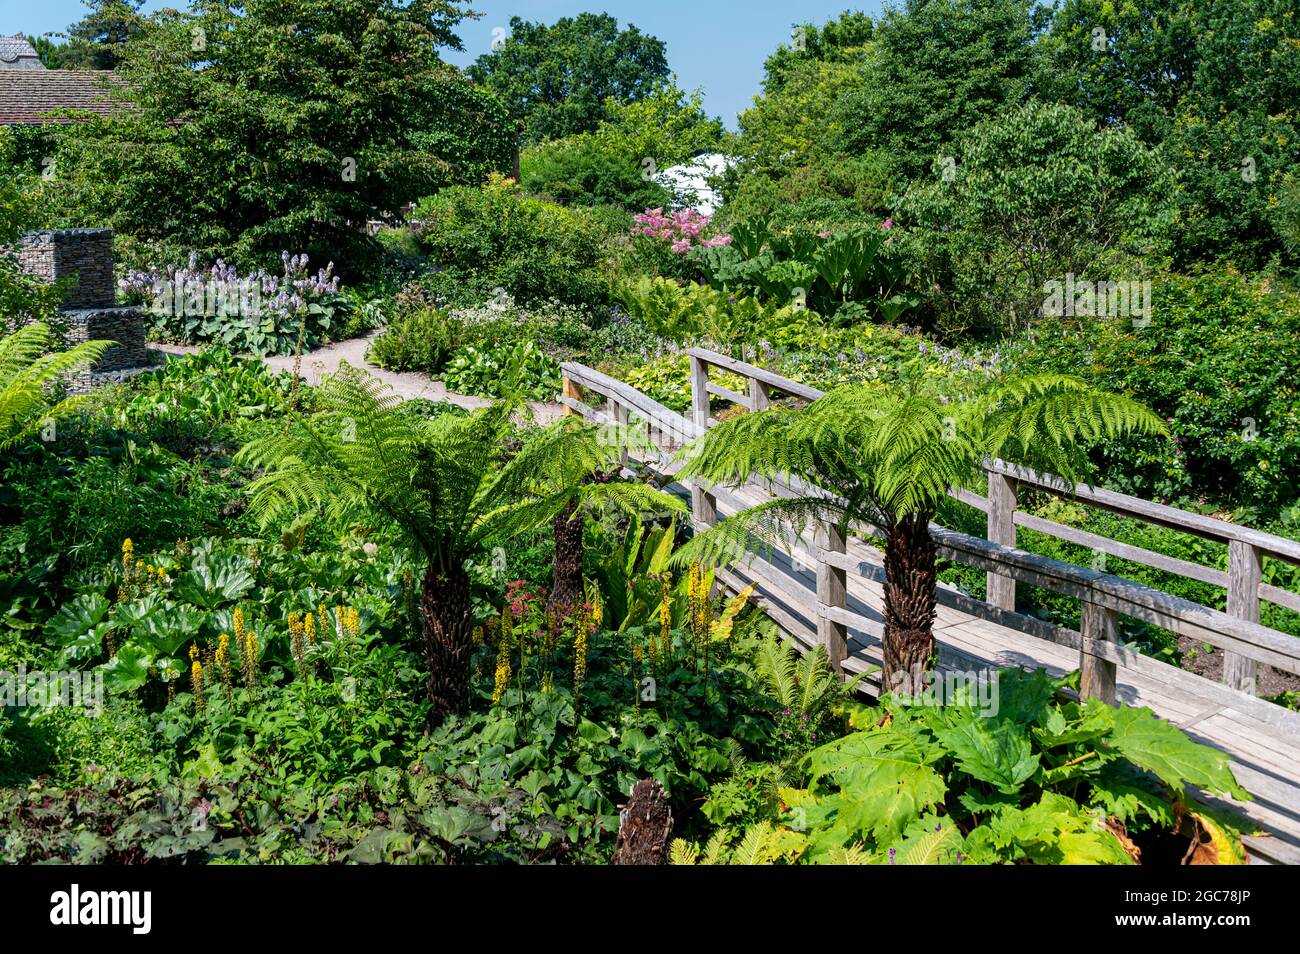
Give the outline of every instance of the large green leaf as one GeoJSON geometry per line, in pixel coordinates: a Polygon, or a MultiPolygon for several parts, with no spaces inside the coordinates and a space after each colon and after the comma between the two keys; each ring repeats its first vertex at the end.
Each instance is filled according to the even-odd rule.
{"type": "Polygon", "coordinates": [[[255,585],[247,560],[237,557],[211,557],[204,561],[196,561],[190,569],[178,577],[173,589],[174,598],[207,609],[214,609],[225,603],[237,601],[255,585]]]}
{"type": "Polygon", "coordinates": [[[1043,793],[1040,801],[1027,808],[1007,807],[1000,810],[985,824],[970,833],[967,842],[977,860],[988,861],[999,859],[1013,861],[1025,858],[1043,864],[1133,864],[1133,860],[1114,833],[1106,827],[1101,816],[1087,812],[1071,799],[1052,793],[1043,793]],[[982,850],[992,850],[992,857],[984,855],[982,850]]]}
{"type": "Polygon", "coordinates": [[[1010,722],[991,722],[968,716],[950,728],[937,731],[936,735],[954,756],[958,768],[975,778],[993,785],[1002,793],[1015,794],[1023,783],[1034,774],[1039,765],[1039,757],[1033,753],[1030,740],[1020,727],[1010,722]]]}
{"type": "Polygon", "coordinates": [[[99,593],[83,594],[61,607],[58,613],[47,623],[46,632],[57,645],[61,646],[60,665],[92,659],[101,651],[104,637],[113,627],[113,623],[105,620],[110,607],[106,598],[99,593]]]}
{"type": "Polygon", "coordinates": [[[110,607],[108,600],[100,593],[87,593],[79,596],[62,606],[58,612],[47,622],[46,631],[56,644],[65,646],[83,636],[101,622],[107,614],[110,607]]]}
{"type": "Polygon", "coordinates": [[[166,655],[176,655],[182,646],[198,635],[206,616],[203,611],[192,606],[167,603],[162,610],[147,617],[137,631],[137,638],[141,644],[150,648],[156,653],[166,655]]]}
{"type": "Polygon", "coordinates": [[[809,757],[812,776],[816,780],[830,778],[840,785],[839,802],[839,820],[851,831],[872,835],[878,843],[893,841],[913,819],[942,800],[946,791],[945,780],[930,766],[943,752],[922,729],[904,720],[895,720],[890,726],[875,730],[855,733],[815,750],[809,757]]]}
{"type": "Polygon", "coordinates": [[[146,683],[148,676],[148,668],[154,658],[147,650],[133,643],[129,643],[120,648],[114,657],[102,667],[105,688],[111,693],[120,694],[134,691],[146,683]]]}
{"type": "Polygon", "coordinates": [[[1229,796],[1243,801],[1252,798],[1237,782],[1229,767],[1227,755],[1193,741],[1181,730],[1156,716],[1150,709],[1122,707],[1115,711],[1113,733],[1110,740],[1123,756],[1136,765],[1154,773],[1180,798],[1185,796],[1186,786],[1191,785],[1210,792],[1229,796]]]}

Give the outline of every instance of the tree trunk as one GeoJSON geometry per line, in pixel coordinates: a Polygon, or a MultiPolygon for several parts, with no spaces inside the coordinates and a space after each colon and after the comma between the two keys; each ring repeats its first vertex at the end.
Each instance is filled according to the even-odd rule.
{"type": "Polygon", "coordinates": [[[933,625],[935,617],[936,546],[928,531],[929,514],[908,514],[889,530],[885,546],[884,670],[882,676],[884,689],[911,695],[921,691],[916,678],[933,668],[935,652],[933,625]]]}
{"type": "Polygon", "coordinates": [[[553,558],[553,585],[547,606],[559,617],[566,617],[583,601],[584,521],[582,513],[578,511],[576,500],[570,500],[568,506],[553,518],[553,534],[555,546],[553,558]]]}
{"type": "Polygon", "coordinates": [[[620,823],[612,863],[616,865],[662,865],[667,863],[669,842],[672,832],[673,820],[667,798],[662,786],[652,779],[644,779],[633,785],[628,804],[620,810],[620,823]]]}
{"type": "Polygon", "coordinates": [[[435,726],[451,715],[466,711],[469,698],[469,667],[473,647],[470,579],[464,568],[458,566],[449,574],[440,573],[432,563],[425,573],[421,589],[422,635],[424,661],[427,668],[426,691],[431,706],[430,723],[435,726]]]}

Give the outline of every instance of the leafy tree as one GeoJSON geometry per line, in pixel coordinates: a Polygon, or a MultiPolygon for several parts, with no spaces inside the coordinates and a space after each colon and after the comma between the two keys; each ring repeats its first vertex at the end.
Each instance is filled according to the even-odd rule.
{"type": "Polygon", "coordinates": [[[442,415],[429,419],[408,412],[380,381],[346,365],[316,391],[318,415],[294,417],[285,431],[249,442],[237,458],[267,471],[250,485],[251,510],[266,525],[288,514],[323,510],[335,521],[365,516],[393,528],[427,564],[421,587],[422,651],[427,671],[426,690],[435,721],[464,711],[468,701],[472,635],[471,592],[467,561],[482,555],[491,542],[543,526],[561,513],[572,515],[598,499],[633,509],[656,502],[660,495],[638,484],[584,482],[587,475],[610,464],[622,442],[617,430],[594,433],[564,423],[532,440],[506,460],[503,446],[516,430],[511,418],[525,406],[517,394],[467,416],[442,415]]]}
{"type": "Polygon", "coordinates": [[[143,33],[148,20],[141,12],[144,0],[82,0],[88,11],[82,19],[68,28],[66,45],[49,49],[57,56],[57,67],[46,65],[51,68],[94,70],[115,70],[122,60],[126,44],[143,33]]]}
{"type": "Polygon", "coordinates": [[[1066,282],[1067,272],[1090,280],[1139,281],[1143,270],[1132,259],[1163,251],[1170,223],[1172,183],[1160,158],[1124,129],[1097,130],[1088,115],[1074,108],[1032,101],[981,124],[960,139],[948,171],[938,164],[930,181],[913,185],[901,203],[902,214],[919,228],[916,239],[927,270],[940,323],[949,330],[973,327],[1014,331],[1027,327],[1041,312],[1048,281],[1066,282]]]}
{"type": "Polygon", "coordinates": [[[673,199],[670,191],[654,180],[655,173],[719,146],[724,130],[720,121],[705,114],[700,91],[687,94],[672,82],[666,82],[646,97],[630,103],[607,102],[607,114],[595,131],[544,142],[525,151],[521,158],[521,177],[527,189],[568,204],[612,204],[634,212],[666,205],[673,199]]]}
{"type": "Polygon", "coordinates": [[[738,161],[722,176],[721,191],[726,201],[719,215],[730,225],[752,218],[768,219],[782,207],[818,200],[841,200],[846,209],[856,209],[847,218],[873,217],[884,208],[885,197],[892,191],[891,162],[884,150],[843,150],[844,135],[842,103],[865,87],[871,49],[872,22],[861,14],[847,13],[821,27],[808,26],[792,37],[792,46],[781,46],[765,63],[764,92],[738,117],[739,133],[728,147],[738,161]]]}
{"type": "Polygon", "coordinates": [[[1086,469],[1085,447],[1101,439],[1129,433],[1163,434],[1164,426],[1150,411],[1131,399],[1099,390],[1072,376],[1046,375],[1000,378],[972,390],[921,372],[884,387],[843,385],[801,410],[775,408],[734,418],[714,427],[687,449],[682,475],[728,486],[741,486],[750,480],[798,478],[825,492],[778,497],[726,518],[696,537],[673,558],[680,562],[699,559],[714,563],[779,543],[792,532],[800,534],[816,523],[831,525],[847,539],[858,525],[874,525],[883,533],[886,577],[883,686],[889,689],[933,665],[936,567],[936,545],[928,528],[950,488],[974,488],[982,481],[981,463],[990,458],[1003,458],[1080,480],[1086,469]]]}
{"type": "Polygon", "coordinates": [[[61,69],[66,68],[65,64],[68,51],[68,44],[54,42],[48,35],[36,36],[28,35],[26,39],[36,51],[42,64],[48,69],[61,69]]]}
{"type": "Polygon", "coordinates": [[[67,126],[62,132],[54,194],[64,215],[74,221],[95,221],[117,228],[128,254],[142,243],[158,246],[172,259],[191,249],[248,264],[270,265],[285,248],[354,271],[360,263],[353,260],[377,249],[361,227],[367,219],[399,216],[404,205],[450,184],[475,181],[510,162],[511,140],[504,112],[492,97],[438,59],[439,48],[460,45],[452,30],[462,14],[449,0],[211,0],[192,13],[162,12],[153,17],[145,34],[129,44],[120,71],[132,84],[120,92],[136,106],[130,113],[67,126]]]}
{"type": "Polygon", "coordinates": [[[522,125],[526,144],[595,130],[606,114],[606,102],[630,103],[650,95],[669,77],[665,43],[631,25],[620,31],[617,19],[607,14],[582,13],[573,18],[565,17],[550,26],[511,17],[510,34],[501,47],[479,57],[468,69],[469,76],[502,98],[514,120],[522,125]]]}
{"type": "Polygon", "coordinates": [[[840,151],[851,154],[869,150],[886,150],[900,173],[912,177],[925,173],[941,148],[1006,104],[1025,100],[1035,64],[1033,0],[907,0],[901,8],[889,8],[875,29],[863,85],[838,105],[835,120],[841,130],[840,151]]]}
{"type": "Polygon", "coordinates": [[[0,450],[8,449],[37,432],[49,422],[67,417],[78,409],[86,396],[74,396],[54,403],[50,396],[51,387],[58,384],[67,376],[83,369],[99,359],[111,343],[106,341],[86,341],[65,352],[49,352],[54,336],[47,325],[38,322],[27,325],[0,341],[0,450]]]}
{"type": "Polygon", "coordinates": [[[1080,106],[1106,125],[1125,124],[1150,144],[1160,145],[1179,178],[1176,265],[1213,260],[1229,254],[1245,267],[1258,267],[1285,248],[1274,209],[1283,198],[1286,174],[1300,162],[1300,13],[1289,0],[1184,0],[1174,5],[1146,0],[1118,5],[1100,0],[1068,0],[1054,13],[1051,32],[1042,38],[1041,94],[1080,106]]]}
{"type": "Polygon", "coordinates": [[[790,44],[783,44],[766,59],[764,65],[764,94],[769,96],[779,93],[791,76],[809,62],[829,63],[852,62],[861,59],[872,39],[874,26],[870,16],[859,11],[846,11],[838,17],[820,26],[811,23],[797,25],[792,29],[790,44]]]}
{"type": "Polygon", "coordinates": [[[1139,0],[1118,5],[1102,0],[1064,0],[1052,14],[1051,29],[1040,38],[1041,72],[1037,79],[1039,95],[1078,106],[1104,125],[1126,124],[1149,145],[1160,142],[1169,135],[1174,118],[1196,75],[1198,18],[1202,0],[1170,4],[1165,0],[1139,0]]]}
{"type": "Polygon", "coordinates": [[[15,143],[12,129],[0,129],[0,168],[6,169],[6,175],[0,176],[0,334],[9,333],[32,321],[54,319],[60,292],[56,287],[46,285],[22,269],[16,255],[16,244],[23,230],[35,224],[44,194],[39,187],[40,181],[26,172],[14,161],[15,143]]]}

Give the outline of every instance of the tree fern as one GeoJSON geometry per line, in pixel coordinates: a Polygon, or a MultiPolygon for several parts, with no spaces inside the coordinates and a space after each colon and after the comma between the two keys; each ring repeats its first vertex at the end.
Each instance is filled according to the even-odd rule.
{"type": "Polygon", "coordinates": [[[47,422],[68,417],[86,400],[85,396],[70,397],[56,403],[50,400],[51,387],[96,362],[113,343],[108,341],[84,342],[67,351],[48,353],[52,337],[49,327],[42,323],[33,323],[0,340],[0,449],[11,447],[43,428],[47,422]]]}
{"type": "Polygon", "coordinates": [[[1078,481],[1087,475],[1086,447],[1100,440],[1130,433],[1163,434],[1166,427],[1154,414],[1133,400],[1093,388],[1082,380],[1060,374],[1000,378],[971,393],[944,379],[921,375],[890,386],[845,385],[834,389],[802,410],[774,408],[724,421],[683,450],[680,476],[706,483],[741,486],[755,478],[784,481],[794,478],[817,489],[801,494],[773,499],[728,517],[680,548],[673,561],[720,564],[791,542],[820,522],[847,534],[859,523],[878,527],[885,537],[885,685],[931,661],[933,654],[935,556],[928,526],[949,489],[979,487],[987,459],[1001,457],[1078,481]]]}

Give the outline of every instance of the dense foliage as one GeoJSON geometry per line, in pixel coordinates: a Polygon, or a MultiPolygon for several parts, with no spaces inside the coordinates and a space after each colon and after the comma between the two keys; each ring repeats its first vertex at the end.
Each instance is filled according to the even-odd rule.
{"type": "Polygon", "coordinates": [[[496,101],[438,58],[439,48],[459,45],[453,30],[462,13],[454,4],[439,0],[398,4],[382,0],[298,0],[292,4],[253,0],[243,3],[207,2],[191,13],[155,13],[142,34],[125,45],[119,72],[128,82],[117,93],[134,107],[128,112],[63,127],[56,139],[51,215],[64,222],[112,225],[124,240],[121,248],[153,263],[181,260],[191,250],[249,267],[270,267],[283,248],[303,249],[316,260],[361,265],[375,250],[359,226],[369,219],[399,216],[402,206],[447,184],[478,181],[490,170],[507,168],[513,140],[505,113],[496,101]]]}
{"type": "Polygon", "coordinates": [[[582,13],[575,17],[565,17],[549,25],[511,16],[508,34],[495,40],[491,52],[481,55],[467,71],[470,77],[500,97],[528,143],[594,131],[605,114],[607,102],[628,103],[643,98],[669,77],[665,43],[631,26],[620,30],[617,19],[607,14],[582,13]]]}

